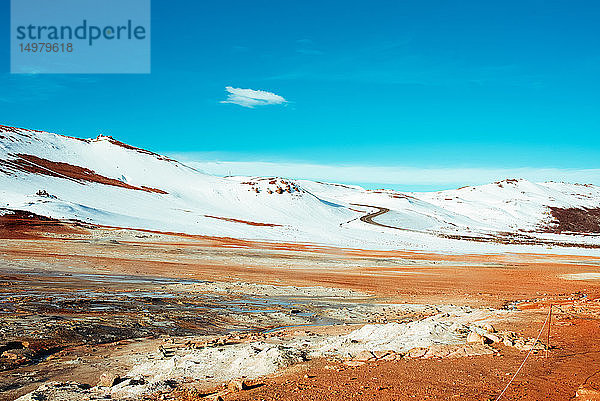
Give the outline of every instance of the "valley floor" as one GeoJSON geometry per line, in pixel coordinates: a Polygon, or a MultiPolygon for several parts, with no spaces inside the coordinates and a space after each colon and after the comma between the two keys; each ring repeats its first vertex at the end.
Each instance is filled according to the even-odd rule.
{"type": "MultiPolygon", "coordinates": [[[[600,257],[523,254],[463,255],[400,251],[369,251],[300,244],[256,242],[225,238],[180,235],[43,221],[23,221],[0,228],[0,400],[13,400],[46,384],[40,391],[50,399],[85,399],[103,393],[118,397],[189,400],[220,396],[225,400],[455,399],[460,400],[495,400],[532,346],[535,350],[502,399],[555,400],[600,398],[600,257]],[[375,331],[395,328],[414,348],[388,341],[389,351],[366,353],[357,348],[363,340],[352,340],[366,323],[375,331]],[[467,331],[490,336],[490,322],[500,342],[464,344],[467,331]],[[546,333],[538,344],[527,339],[536,338],[550,307],[554,303],[548,354],[546,333]],[[460,323],[466,331],[454,338],[446,328],[460,323]],[[239,371],[250,379],[246,382],[231,382],[239,371]]],[[[364,343],[376,346],[386,339],[369,334],[364,343]]]]}

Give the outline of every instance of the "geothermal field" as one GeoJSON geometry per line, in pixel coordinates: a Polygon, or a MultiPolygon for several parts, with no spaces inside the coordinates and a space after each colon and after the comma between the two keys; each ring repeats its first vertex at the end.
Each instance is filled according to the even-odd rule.
{"type": "Polygon", "coordinates": [[[536,183],[514,178],[484,185],[437,192],[405,192],[276,177],[216,177],[174,160],[106,137],[82,139],[0,125],[0,400],[397,400],[420,399],[443,400],[600,400],[600,187],[588,184],[536,183]]]}

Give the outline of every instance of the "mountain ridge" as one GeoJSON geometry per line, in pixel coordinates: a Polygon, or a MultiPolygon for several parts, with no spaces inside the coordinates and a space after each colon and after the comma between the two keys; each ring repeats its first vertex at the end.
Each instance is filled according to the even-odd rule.
{"type": "Polygon", "coordinates": [[[51,218],[83,221],[92,224],[274,241],[308,242],[345,247],[387,249],[430,249],[440,251],[470,250],[492,252],[518,243],[537,246],[538,250],[565,243],[572,247],[590,248],[599,245],[600,187],[591,184],[535,183],[522,179],[508,179],[488,184],[434,192],[405,192],[389,190],[368,190],[359,186],[275,177],[219,177],[206,174],[168,157],[126,144],[104,134],[92,139],[83,139],[42,131],[0,126],[0,192],[5,212],[21,210],[51,218]],[[366,214],[383,209],[387,210],[365,219],[366,214]],[[487,242],[487,246],[478,245],[474,242],[487,242]]]}

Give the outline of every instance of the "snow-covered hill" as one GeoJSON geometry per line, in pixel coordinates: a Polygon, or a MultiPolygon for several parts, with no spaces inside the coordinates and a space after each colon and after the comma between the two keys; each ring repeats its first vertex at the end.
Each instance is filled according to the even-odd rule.
{"type": "Polygon", "coordinates": [[[94,224],[196,234],[277,241],[298,241],[358,248],[387,249],[420,249],[463,252],[542,251],[577,252],[576,244],[593,248],[600,245],[593,214],[600,206],[600,187],[565,183],[533,183],[523,180],[509,180],[481,186],[429,193],[405,193],[393,191],[373,191],[354,186],[266,177],[217,177],[203,173],[169,158],[130,146],[105,136],[85,140],[44,132],[0,126],[0,213],[23,210],[58,219],[74,219],[94,224]],[[559,233],[565,227],[582,233],[559,233]],[[578,224],[582,215],[587,224],[578,224]],[[571,219],[567,226],[559,220],[571,219]]]}

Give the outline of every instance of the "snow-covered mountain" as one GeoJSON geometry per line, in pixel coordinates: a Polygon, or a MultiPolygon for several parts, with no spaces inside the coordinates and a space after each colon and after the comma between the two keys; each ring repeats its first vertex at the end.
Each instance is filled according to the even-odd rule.
{"type": "Polygon", "coordinates": [[[599,230],[600,186],[558,183],[534,183],[523,180],[508,180],[486,185],[439,192],[411,193],[384,190],[374,191],[355,186],[265,177],[218,177],[206,174],[169,158],[125,144],[106,136],[85,140],[51,133],[0,126],[0,213],[23,210],[58,219],[73,219],[93,224],[215,236],[278,241],[297,241],[357,248],[388,249],[425,249],[439,251],[516,251],[547,250],[548,246],[568,252],[576,250],[575,245],[594,248],[600,245],[599,230]]]}

